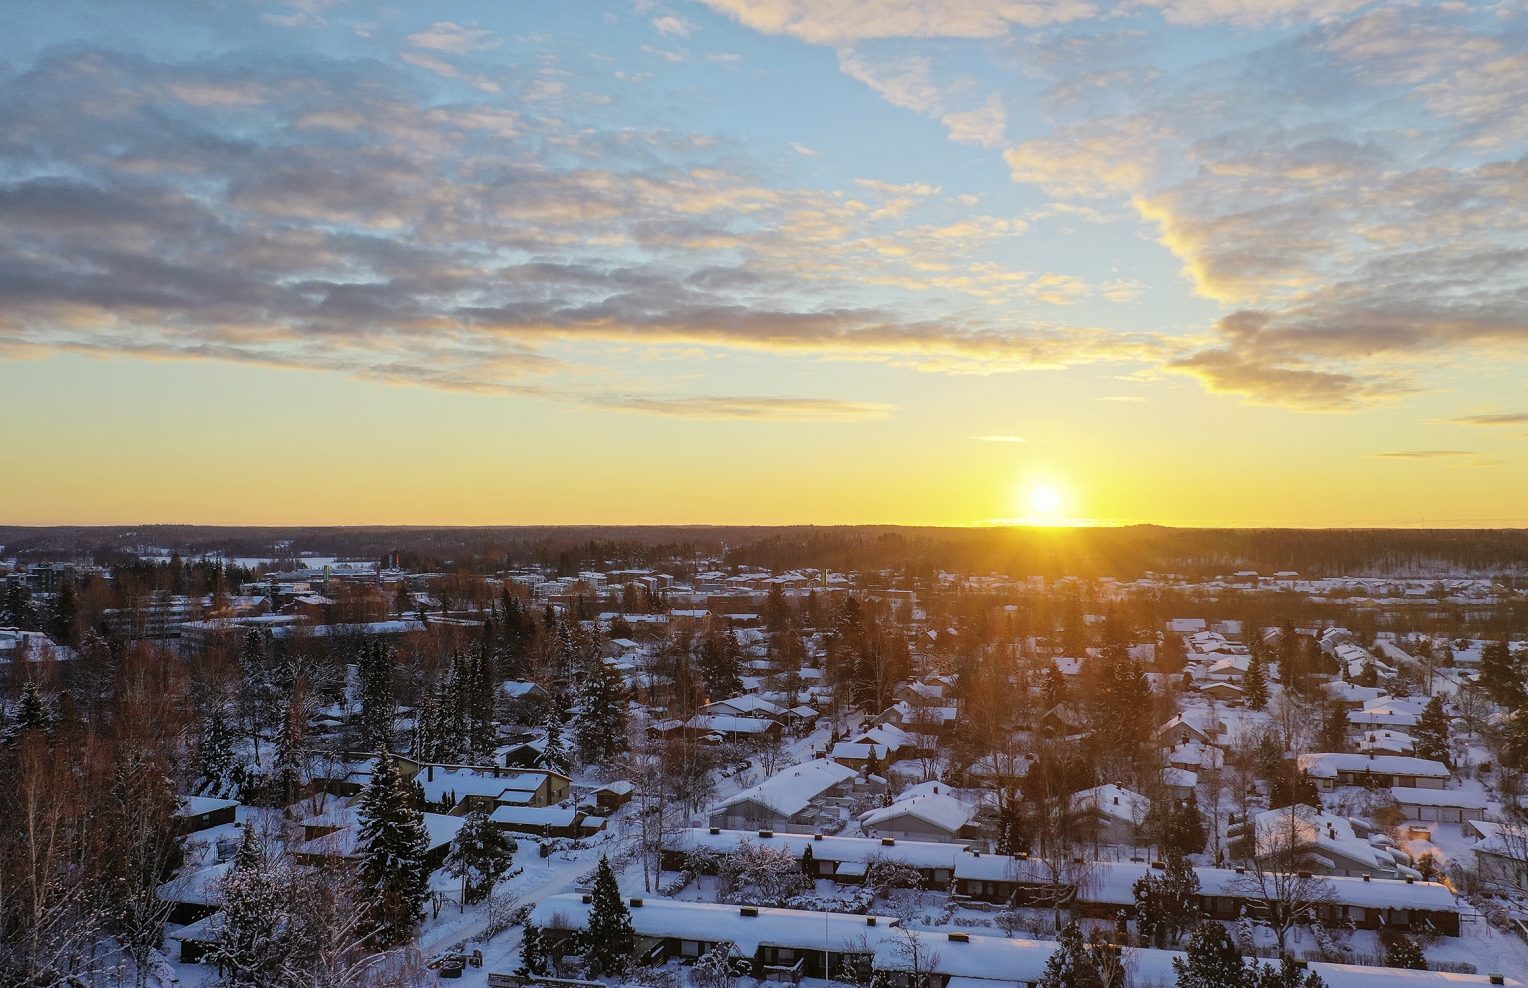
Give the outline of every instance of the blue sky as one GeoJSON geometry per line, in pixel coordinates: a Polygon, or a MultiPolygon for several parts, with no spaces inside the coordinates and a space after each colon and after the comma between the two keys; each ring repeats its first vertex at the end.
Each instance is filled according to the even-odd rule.
{"type": "MultiPolygon", "coordinates": [[[[177,389],[208,388],[248,407],[299,387],[435,435],[463,416],[505,424],[553,462],[619,434],[650,464],[677,444],[815,453],[797,467],[845,498],[863,472],[830,450],[894,450],[910,438],[945,455],[960,492],[914,488],[870,508],[780,488],[746,517],[705,492],[656,491],[614,519],[988,521],[1010,515],[1009,488],[1044,476],[1075,489],[1075,513],[1100,520],[1382,522],[1522,520],[1528,339],[1528,21],[1520,4],[1310,0],[697,0],[667,3],[269,3],[21,3],[0,43],[0,303],[0,387],[41,389],[87,407],[164,369],[177,389]],[[1210,476],[1238,475],[1234,510],[1182,477],[1125,484],[1103,464],[1141,450],[1143,428],[1154,462],[1182,463],[1233,446],[1210,476]],[[1293,503],[1284,484],[1316,461],[1344,493],[1293,503]]],[[[462,519],[552,521],[563,494],[496,511],[486,501],[462,519]]],[[[10,492],[17,518],[62,520],[56,489],[10,492]]],[[[26,440],[38,456],[81,438],[78,425],[48,423],[26,440]]],[[[184,509],[138,478],[127,504],[154,517],[184,509]]],[[[187,427],[205,445],[235,426],[236,411],[187,427]]],[[[68,517],[116,517],[87,498],[68,517]]],[[[367,519],[417,520],[398,504],[367,519]]],[[[264,513],[236,502],[220,518],[264,513]]],[[[75,485],[100,477],[58,466],[75,485]]]]}

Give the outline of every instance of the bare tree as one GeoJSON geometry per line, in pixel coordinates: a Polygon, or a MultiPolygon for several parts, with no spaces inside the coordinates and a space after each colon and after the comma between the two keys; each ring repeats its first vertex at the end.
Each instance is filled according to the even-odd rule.
{"type": "Polygon", "coordinates": [[[1320,907],[1333,901],[1335,893],[1332,883],[1305,868],[1314,843],[1307,833],[1316,825],[1307,818],[1313,810],[1296,804],[1277,814],[1273,819],[1256,825],[1249,837],[1252,845],[1246,872],[1227,884],[1227,890],[1246,900],[1251,914],[1269,926],[1276,936],[1281,954],[1286,953],[1288,931],[1296,925],[1314,919],[1320,907]]]}

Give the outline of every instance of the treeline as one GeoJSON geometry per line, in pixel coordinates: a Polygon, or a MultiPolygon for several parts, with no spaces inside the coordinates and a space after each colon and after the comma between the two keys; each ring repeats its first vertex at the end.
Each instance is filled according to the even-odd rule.
{"type": "Polygon", "coordinates": [[[171,549],[188,558],[219,551],[252,556],[279,556],[293,549],[369,560],[397,550],[412,569],[470,566],[481,571],[531,564],[547,565],[567,574],[578,570],[660,566],[670,571],[718,556],[730,565],[894,572],[911,579],[929,579],[940,569],[1022,576],[1114,576],[1125,580],[1153,570],[1202,577],[1248,569],[1268,573],[1289,569],[1309,577],[1356,574],[1406,576],[1466,573],[1528,582],[1528,530],[1175,529],[1152,526],[1080,529],[921,528],[888,526],[794,527],[704,526],[611,526],[443,528],[388,527],[224,528],[189,526],[141,526],[130,528],[0,528],[0,545],[25,559],[71,558],[84,552],[106,562],[121,562],[121,552],[145,544],[171,549]]]}

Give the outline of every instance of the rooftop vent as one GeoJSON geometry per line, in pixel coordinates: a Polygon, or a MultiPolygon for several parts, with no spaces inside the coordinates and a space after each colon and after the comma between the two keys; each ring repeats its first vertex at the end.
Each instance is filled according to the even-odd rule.
{"type": "Polygon", "coordinates": [[[759,914],[758,908],[754,906],[742,906],[739,910],[739,915],[743,917],[757,917],[759,914]]]}
{"type": "Polygon", "coordinates": [[[881,844],[884,846],[895,846],[895,839],[890,837],[883,837],[881,840],[881,844]]]}
{"type": "Polygon", "coordinates": [[[774,837],[774,832],[771,830],[758,830],[758,836],[765,839],[774,837]]]}
{"type": "Polygon", "coordinates": [[[633,908],[641,908],[645,901],[640,897],[631,897],[628,904],[633,908]]]}
{"type": "Polygon", "coordinates": [[[877,918],[874,916],[866,916],[866,925],[872,927],[877,925],[877,918]]]}
{"type": "Polygon", "coordinates": [[[824,839],[824,835],[818,833],[813,835],[813,841],[821,841],[824,839]]]}
{"type": "Polygon", "coordinates": [[[1371,878],[1370,874],[1366,873],[1362,875],[1363,882],[1370,882],[1371,878]]]}
{"type": "Polygon", "coordinates": [[[712,835],[718,835],[722,832],[720,827],[710,827],[708,832],[712,835]]]}
{"type": "Polygon", "coordinates": [[[585,894],[581,895],[581,900],[583,904],[592,904],[592,894],[585,894]]]}
{"type": "Polygon", "coordinates": [[[970,934],[963,932],[951,932],[947,934],[949,942],[960,943],[970,943],[970,934]]]}
{"type": "Polygon", "coordinates": [[[1156,870],[1165,870],[1165,862],[1161,860],[1153,860],[1151,863],[1151,867],[1156,870]]]}
{"type": "Polygon", "coordinates": [[[1415,881],[1414,876],[1407,876],[1405,880],[1408,885],[1414,884],[1415,881]]]}

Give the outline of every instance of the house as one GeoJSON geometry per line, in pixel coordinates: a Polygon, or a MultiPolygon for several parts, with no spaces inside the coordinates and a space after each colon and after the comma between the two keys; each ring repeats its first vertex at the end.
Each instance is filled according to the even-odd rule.
{"type": "Polygon", "coordinates": [[[1178,799],[1188,799],[1195,794],[1198,783],[1198,774],[1191,770],[1173,767],[1166,767],[1161,770],[1160,780],[1168,795],[1178,799]]]}
{"type": "Polygon", "coordinates": [[[537,723],[541,721],[552,702],[550,694],[541,686],[533,682],[517,680],[507,680],[500,684],[500,699],[506,719],[526,724],[537,723]]]}
{"type": "Polygon", "coordinates": [[[727,829],[768,830],[807,833],[817,830],[825,814],[835,820],[841,818],[827,803],[835,799],[846,801],[852,795],[858,772],[829,759],[818,759],[785,768],[775,775],[733,795],[713,808],[709,816],[710,825],[727,829]]]}
{"type": "Polygon", "coordinates": [[[745,694],[740,696],[703,705],[698,710],[698,714],[773,719],[781,718],[788,712],[785,708],[755,694],[745,694]]]}
{"type": "Polygon", "coordinates": [[[239,805],[238,800],[221,799],[199,796],[182,796],[175,812],[178,830],[182,834],[188,834],[234,823],[237,809],[239,805]]]}
{"type": "Polygon", "coordinates": [[[603,786],[593,793],[597,807],[606,813],[613,812],[631,801],[635,792],[635,787],[632,782],[625,780],[617,780],[603,786]]]}
{"type": "Polygon", "coordinates": [[[1080,827],[1086,831],[1091,842],[1099,844],[1133,845],[1137,843],[1139,826],[1143,823],[1150,808],[1150,801],[1143,795],[1113,784],[1108,784],[1072,794],[1069,801],[1071,809],[1081,817],[1080,827]]]}
{"type": "Polygon", "coordinates": [[[1204,618],[1172,618],[1167,623],[1167,631],[1172,634],[1185,635],[1190,635],[1205,631],[1208,625],[1204,618]]]}
{"type": "Polygon", "coordinates": [[[1376,754],[1372,752],[1354,753],[1310,753],[1300,755],[1297,761],[1299,770],[1314,780],[1319,791],[1328,792],[1340,786],[1362,786],[1366,788],[1388,788],[1394,786],[1413,788],[1443,789],[1452,776],[1451,770],[1440,762],[1408,756],[1376,754]]]}
{"type": "Polygon", "coordinates": [[[1409,755],[1413,753],[1415,748],[1414,738],[1397,730],[1368,730],[1358,742],[1357,746],[1360,752],[1372,752],[1378,754],[1409,755]]]}
{"type": "MultiPolygon", "coordinates": [[[[721,944],[732,944],[731,953],[740,971],[757,980],[798,983],[805,978],[827,978],[846,971],[882,972],[881,981],[910,988],[914,969],[922,982],[916,988],[1035,988],[1042,980],[1057,943],[989,936],[962,930],[925,931],[902,928],[898,919],[884,916],[818,912],[683,901],[643,896],[630,899],[630,916],[640,964],[659,964],[671,959],[697,959],[721,944]],[[919,958],[913,969],[910,955],[919,958]]],[[[1483,988],[1488,985],[1523,988],[1519,979],[1498,975],[1472,975],[1312,962],[1306,966],[1330,988],[1483,988]]],[[[556,962],[578,949],[579,933],[589,927],[592,895],[562,894],[545,898],[534,910],[530,920],[543,929],[549,956],[556,962]]],[[[1130,970],[1135,984],[1175,984],[1174,960],[1183,956],[1175,951],[1140,949],[1131,951],[1130,970]]],[[[516,984],[512,978],[490,973],[489,986],[516,984]]]]}
{"type": "MultiPolygon", "coordinates": [[[[554,806],[540,807],[503,805],[496,808],[489,816],[489,821],[499,829],[547,838],[567,838],[574,839],[585,836],[592,829],[584,827],[585,815],[579,811],[554,806]]],[[[593,817],[592,832],[597,832],[604,827],[604,819],[593,817]]]]}
{"type": "Polygon", "coordinates": [[[1190,742],[1173,748],[1166,756],[1168,766],[1193,772],[1215,771],[1224,767],[1225,755],[1223,749],[1217,746],[1190,742]]]}
{"type": "Polygon", "coordinates": [[[1304,804],[1260,812],[1250,819],[1230,825],[1228,833],[1234,841],[1246,842],[1249,851],[1255,847],[1258,854],[1265,855],[1293,850],[1307,870],[1317,874],[1361,877],[1365,875],[1381,878],[1421,877],[1407,863],[1409,859],[1404,852],[1385,845],[1359,837],[1350,819],[1327,814],[1304,804]]]}
{"type": "MultiPolygon", "coordinates": [[[[693,829],[679,832],[664,840],[663,868],[674,872],[696,867],[708,874],[708,859],[733,852],[747,844],[778,845],[800,860],[810,847],[813,875],[843,884],[861,884],[869,867],[878,861],[894,862],[918,871],[926,888],[954,887],[958,895],[1001,906],[1011,900],[1036,903],[1053,894],[1057,876],[1051,863],[1027,857],[990,854],[957,844],[825,835],[772,834],[765,838],[739,831],[693,829]]],[[[1424,921],[1440,935],[1459,936],[1461,908],[1447,886],[1423,882],[1370,882],[1361,878],[1329,877],[1332,899],[1321,908],[1321,922],[1331,926],[1350,924],[1363,929],[1390,927],[1405,929],[1424,921]]],[[[1164,865],[1092,860],[1076,871],[1077,885],[1064,893],[1083,915],[1108,919],[1135,912],[1134,882],[1164,865]]],[[[1200,883],[1199,911],[1221,919],[1236,919],[1251,899],[1244,869],[1196,867],[1200,883]]]]}
{"type": "Polygon", "coordinates": [[[428,803],[443,807],[457,816],[476,810],[491,812],[495,807],[507,805],[543,807],[560,803],[569,797],[571,789],[570,779],[561,773],[541,769],[457,766],[417,763],[418,767],[411,778],[423,788],[428,803]]]}
{"type": "MultiPolygon", "coordinates": [[[[303,820],[305,841],[292,849],[293,859],[300,864],[316,867],[328,867],[342,861],[354,861],[360,858],[359,846],[360,834],[359,805],[335,807],[318,816],[303,820]]],[[[423,814],[428,840],[425,860],[432,870],[442,866],[452,841],[465,822],[461,817],[429,812],[423,814]]]]}
{"type": "Polygon", "coordinates": [[[220,884],[232,866],[232,860],[197,868],[186,867],[174,878],[161,884],[156,891],[156,898],[169,906],[167,921],[179,924],[190,924],[211,915],[218,910],[221,899],[220,884]]]}
{"type": "Polygon", "coordinates": [[[860,826],[866,834],[875,837],[941,842],[972,841],[981,836],[973,823],[979,806],[955,796],[946,784],[931,782],[914,787],[901,795],[889,805],[870,810],[859,817],[860,826]]]}
{"type": "Polygon", "coordinates": [[[1055,706],[1045,712],[1039,720],[1039,730],[1042,735],[1049,737],[1064,737],[1086,732],[1088,720],[1085,712],[1079,704],[1063,703],[1055,706]]]}
{"type": "Polygon", "coordinates": [[[1198,683],[1196,687],[1199,694],[1218,701],[1234,705],[1240,704],[1245,698],[1245,689],[1227,680],[1212,680],[1198,683]]]}
{"type": "Polygon", "coordinates": [[[759,741],[765,739],[778,739],[783,736],[784,728],[778,721],[755,716],[697,714],[684,724],[685,733],[693,737],[705,737],[712,734],[729,741],[759,741]]]}
{"type": "Polygon", "coordinates": [[[1156,730],[1158,741],[1166,747],[1173,747],[1191,742],[1206,744],[1213,743],[1224,731],[1224,724],[1217,720],[1213,720],[1208,712],[1192,710],[1177,715],[1156,730]]]}
{"type": "MultiPolygon", "coordinates": [[[[691,902],[643,896],[630,899],[631,924],[637,940],[637,955],[642,963],[661,963],[669,959],[697,959],[722,943],[731,943],[734,958],[755,978],[782,981],[829,977],[849,966],[868,966],[870,958],[864,935],[893,927],[899,921],[890,917],[691,902]]],[[[531,920],[542,928],[549,955],[557,960],[576,949],[578,937],[571,935],[588,927],[592,896],[571,893],[549,896],[536,905],[531,920]]]]}
{"type": "Polygon", "coordinates": [[[1400,810],[1408,820],[1463,824],[1468,820],[1478,817],[1486,809],[1487,801],[1483,791],[1472,791],[1392,786],[1390,792],[1400,810]]]}
{"type": "Polygon", "coordinates": [[[1528,831],[1518,824],[1472,819],[1466,822],[1465,832],[1478,835],[1479,839],[1473,846],[1477,868],[1482,878],[1489,883],[1499,883],[1507,887],[1508,891],[1518,893],[1528,885],[1528,831]]]}

